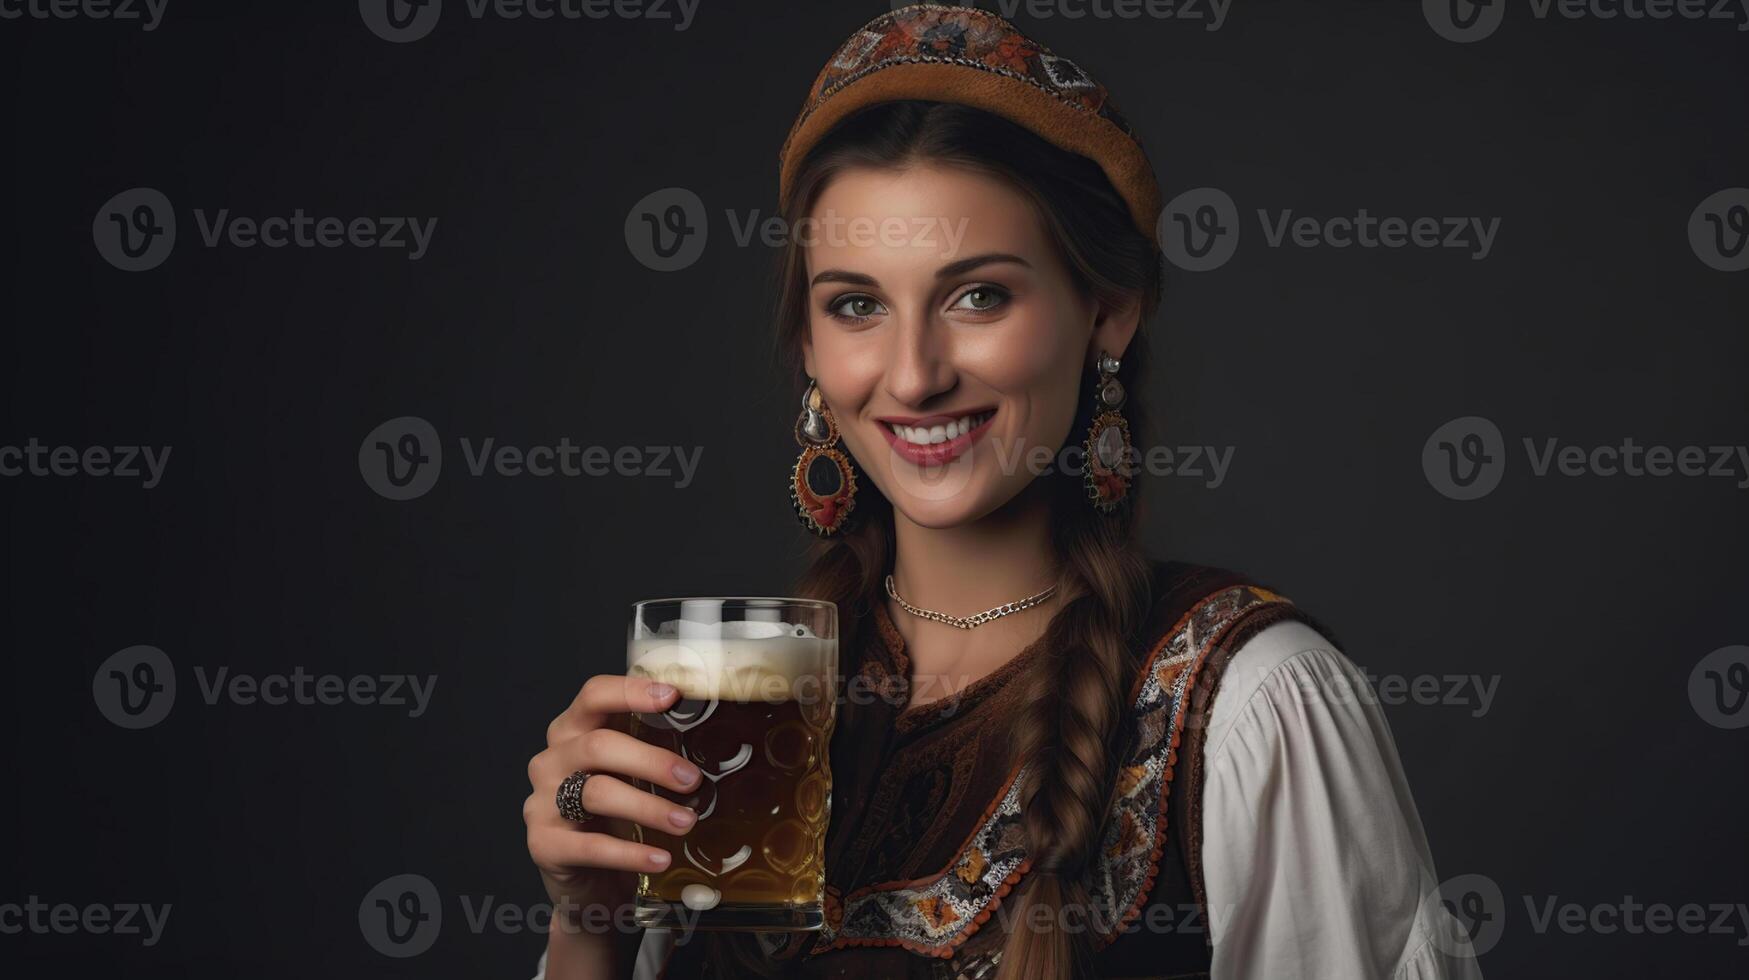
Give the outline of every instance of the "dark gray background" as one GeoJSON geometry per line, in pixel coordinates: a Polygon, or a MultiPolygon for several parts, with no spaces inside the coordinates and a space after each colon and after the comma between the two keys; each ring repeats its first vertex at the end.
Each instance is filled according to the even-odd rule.
{"type": "MultiPolygon", "coordinates": [[[[782,490],[797,388],[769,354],[770,248],[736,246],[723,217],[774,207],[776,151],[809,82],[837,41],[885,5],[704,2],[690,30],[639,20],[475,20],[454,0],[428,38],[392,45],[367,31],[353,2],[257,5],[172,0],[157,31],[106,21],[0,20],[11,111],[6,220],[8,411],[0,444],[173,446],[160,487],[113,478],[6,477],[9,787],[0,902],[174,903],[159,946],[116,935],[0,935],[0,960],[33,975],[524,975],[544,937],[468,926],[462,902],[543,900],[523,847],[524,763],[585,676],[619,668],[627,603],[651,595],[785,590],[807,545],[782,490]],[[438,217],[431,251],[201,248],[193,208],[263,217],[302,208],[315,215],[438,217]],[[698,479],[470,477],[458,452],[461,436],[504,443],[703,447],[698,479]],[[436,674],[431,709],[204,704],[193,668],[255,673],[436,674]],[[112,726],[93,704],[92,675],[110,654],[139,643],[162,648],[177,667],[178,699],[166,721],[140,732],[112,726]],[[113,194],[140,185],[162,190],[177,208],[178,245],[158,269],[118,272],[93,247],[92,218],[113,194]],[[640,266],[622,236],[628,211],[649,192],[678,185],[699,194],[713,223],[701,260],[673,274],[640,266]],[[361,936],[358,904],[379,881],[404,872],[429,877],[444,900],[442,934],[423,956],[390,960],[361,936]],[[422,498],[385,500],[360,477],[359,442],[385,419],[424,417],[444,440],[443,476],[422,498]]],[[[1330,623],[1355,661],[1377,674],[1497,676],[1494,705],[1405,703],[1387,708],[1443,876],[1483,874],[1502,890],[1504,935],[1482,961],[1487,976],[1741,976],[1749,935],[1570,934],[1534,930],[1525,905],[1748,902],[1743,765],[1749,732],[1711,726],[1689,702],[1689,675],[1711,650],[1749,642],[1743,478],[1533,477],[1521,443],[1742,445],[1749,273],[1714,272],[1692,252],[1684,228],[1702,198],[1749,182],[1748,37],[1729,22],[1537,19],[1516,3],[1492,38],[1461,45],[1437,36],[1417,3],[1236,1],[1218,32],[1196,20],[1016,19],[1110,85],[1144,137],[1168,195],[1214,185],[1237,200],[1244,228],[1235,258],[1215,272],[1171,274],[1145,399],[1164,444],[1233,447],[1224,485],[1173,476],[1144,483],[1152,551],[1249,571],[1330,623]],[[1322,216],[1498,216],[1501,233],[1486,261],[1452,250],[1266,247],[1255,209],[1322,216]],[[1470,503],[1446,499],[1422,475],[1422,445],[1440,424],[1475,414],[1501,427],[1510,461],[1497,491],[1470,503]]]]}

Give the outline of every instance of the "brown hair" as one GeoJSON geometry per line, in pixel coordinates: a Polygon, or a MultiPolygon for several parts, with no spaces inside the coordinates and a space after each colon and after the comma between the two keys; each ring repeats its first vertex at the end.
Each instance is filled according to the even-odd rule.
{"type": "MultiPolygon", "coordinates": [[[[1032,867],[1010,900],[1013,927],[1004,949],[1000,978],[1070,978],[1088,974],[1092,945],[1082,873],[1095,855],[1113,787],[1119,722],[1140,658],[1135,646],[1149,599],[1148,567],[1137,543],[1133,503],[1103,515],[1089,505],[1080,476],[1059,472],[1046,476],[1060,593],[1065,603],[1046,628],[1047,667],[1030,677],[1029,718],[1017,719],[1014,761],[1028,762],[1022,792],[1024,828],[1032,867]],[[1031,927],[1039,917],[1054,925],[1031,927]]],[[[1144,323],[1160,302],[1161,260],[1157,246],[1134,225],[1128,207],[1099,166],[991,113],[950,102],[900,101],[870,106],[843,121],[814,147],[798,171],[785,221],[797,228],[832,177],[852,168],[900,168],[923,161],[962,168],[1005,181],[1027,197],[1082,294],[1116,306],[1139,297],[1144,323]]],[[[841,649],[855,650],[894,557],[892,507],[872,484],[862,480],[854,527],[823,543],[797,591],[836,602],[842,613],[841,649]]],[[[777,347],[800,379],[802,341],[810,328],[805,257],[793,236],[781,259],[777,315],[777,347]]],[[[1125,409],[1138,443],[1142,429],[1135,397],[1146,345],[1140,329],[1122,359],[1120,378],[1132,396],[1125,409]]],[[[1084,380],[1072,440],[1080,440],[1092,418],[1092,372],[1084,380]]]]}

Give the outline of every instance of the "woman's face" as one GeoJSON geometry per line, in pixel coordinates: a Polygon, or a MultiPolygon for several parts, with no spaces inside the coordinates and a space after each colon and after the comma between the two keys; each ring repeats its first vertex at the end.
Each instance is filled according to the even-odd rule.
{"type": "MultiPolygon", "coordinates": [[[[924,527],[949,527],[980,519],[1014,498],[1036,477],[1065,464],[1058,452],[1069,436],[1081,383],[1102,350],[1120,357],[1137,327],[1138,309],[1110,310],[1079,294],[1027,199],[1001,180],[960,169],[922,164],[899,170],[860,168],[840,173],[820,193],[806,228],[796,230],[806,258],[810,320],[804,362],[836,419],[844,442],[863,470],[903,516],[924,527]]],[[[1066,461],[1081,466],[1078,451],[1066,461]]]]}

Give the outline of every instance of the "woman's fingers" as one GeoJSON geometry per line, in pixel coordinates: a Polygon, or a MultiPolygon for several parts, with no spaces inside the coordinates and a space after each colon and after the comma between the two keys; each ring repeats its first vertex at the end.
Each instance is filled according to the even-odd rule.
{"type": "Polygon", "coordinates": [[[538,789],[549,786],[556,790],[558,783],[575,771],[607,772],[642,780],[683,793],[696,787],[700,779],[699,769],[675,753],[613,729],[596,728],[541,752],[531,760],[529,770],[531,785],[538,789]]]}
{"type": "Polygon", "coordinates": [[[585,783],[581,796],[584,807],[591,814],[628,820],[650,829],[676,836],[684,835],[695,825],[697,817],[691,808],[670,802],[652,794],[637,789],[614,777],[603,774],[590,777],[585,783]]]}
{"type": "Polygon", "coordinates": [[[669,708],[679,695],[672,685],[657,682],[650,678],[600,673],[588,679],[566,711],[553,720],[548,728],[548,745],[555,745],[589,731],[601,728],[611,715],[630,712],[655,713],[669,708]]]}
{"type": "Polygon", "coordinates": [[[607,869],[637,872],[649,872],[666,868],[672,859],[666,851],[601,833],[575,831],[565,827],[530,828],[527,840],[530,854],[537,866],[560,875],[579,868],[607,869]]]}

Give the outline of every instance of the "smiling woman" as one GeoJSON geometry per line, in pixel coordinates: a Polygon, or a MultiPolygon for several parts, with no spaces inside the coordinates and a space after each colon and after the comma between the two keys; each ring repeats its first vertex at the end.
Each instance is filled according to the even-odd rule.
{"type": "MultiPolygon", "coordinates": [[[[880,699],[845,698],[829,751],[833,780],[822,928],[813,932],[643,934],[636,950],[555,928],[545,966],[549,976],[1025,978],[1207,976],[1231,980],[1477,977],[1469,942],[1439,901],[1433,864],[1388,728],[1357,670],[1286,598],[1233,573],[1143,557],[1133,494],[1146,321],[1160,303],[1159,192],[1146,156],[1102,85],[991,14],[922,4],[879,17],[844,43],[817,80],[781,156],[780,196],[791,227],[954,230],[952,237],[818,235],[794,238],[784,256],[777,331],[804,389],[792,489],[799,518],[825,540],[798,593],[837,603],[851,690],[880,691],[880,699]],[[1052,466],[1074,449],[1085,466],[1052,466]]],[[[672,694],[617,683],[612,704],[588,692],[549,730],[549,749],[531,762],[530,845],[555,901],[585,907],[617,897],[613,876],[663,859],[556,817],[553,789],[575,770],[626,772],[681,789],[693,774],[600,732],[607,714],[662,706],[672,694]]],[[[584,809],[669,829],[691,819],[613,781],[587,779],[584,809]]]]}

